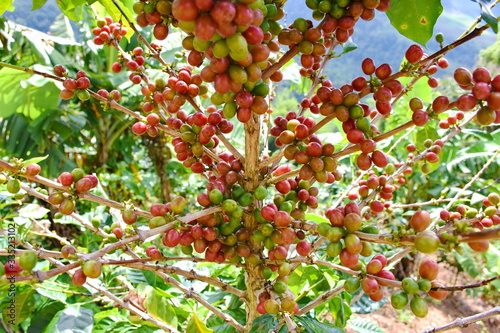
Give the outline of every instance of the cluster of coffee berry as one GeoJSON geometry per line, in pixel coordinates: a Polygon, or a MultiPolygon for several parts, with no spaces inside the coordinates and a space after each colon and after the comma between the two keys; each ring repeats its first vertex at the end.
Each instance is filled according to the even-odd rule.
{"type": "Polygon", "coordinates": [[[145,1],[141,1],[134,4],[133,8],[134,12],[139,15],[135,18],[137,23],[140,27],[146,27],[152,25],[154,26],[153,31],[153,35],[156,39],[161,40],[166,39],[169,33],[168,18],[171,17],[172,6],[171,2],[167,1],[149,2],[145,1]]]}
{"type": "Polygon", "coordinates": [[[309,135],[309,130],[314,127],[315,123],[314,119],[309,117],[299,116],[293,111],[289,111],[285,117],[279,116],[275,117],[274,122],[275,126],[271,127],[270,133],[272,136],[277,137],[275,144],[279,147],[283,145],[287,145],[291,144],[295,141],[298,142],[306,139],[309,135]]]}
{"type": "Polygon", "coordinates": [[[419,272],[420,278],[416,280],[410,277],[407,277],[402,280],[402,290],[399,290],[393,293],[391,297],[391,303],[394,308],[400,310],[405,308],[410,301],[410,308],[413,314],[421,318],[426,317],[428,313],[428,306],[424,296],[419,293],[426,293],[432,298],[438,300],[442,300],[446,298],[448,293],[447,291],[439,290],[435,289],[444,286],[440,283],[433,280],[438,276],[438,265],[433,261],[429,259],[425,259],[419,266],[419,272]],[[411,295],[411,302],[409,299],[409,295],[411,295]]]}
{"type": "MultiPolygon", "coordinates": [[[[130,57],[126,57],[123,55],[118,56],[119,61],[113,62],[111,69],[114,73],[119,73],[123,68],[123,64],[129,70],[135,72],[138,70],[143,70],[144,68],[143,66],[146,60],[144,56],[144,52],[143,48],[139,46],[133,49],[130,53],[130,57]]],[[[142,82],[142,78],[137,73],[131,73],[129,78],[134,84],[138,84],[142,82]],[[137,79],[136,76],[139,76],[137,79]]]]}
{"type": "Polygon", "coordinates": [[[313,68],[313,62],[310,58],[315,56],[322,57],[326,52],[326,48],[324,44],[320,42],[322,35],[322,30],[318,28],[313,27],[313,23],[309,20],[306,20],[302,18],[298,18],[287,28],[281,30],[278,35],[278,42],[282,45],[287,45],[291,47],[297,45],[299,52],[302,54],[301,59],[301,63],[304,63],[309,66],[303,68],[313,68]]]}
{"type": "MultiPolygon", "coordinates": [[[[361,241],[359,237],[354,234],[354,232],[360,230],[363,224],[363,219],[358,205],[354,202],[350,202],[343,206],[333,209],[327,209],[324,216],[330,221],[330,225],[327,223],[323,223],[318,226],[318,233],[326,238],[331,243],[327,245],[327,254],[331,257],[335,257],[339,256],[340,262],[346,267],[353,269],[359,269],[361,264],[359,257],[360,254],[366,257],[371,255],[372,251],[370,243],[361,241]],[[344,241],[343,245],[341,240],[344,241]]],[[[373,233],[374,230],[366,229],[365,232],[373,233]]]]}
{"type": "MultiPolygon", "coordinates": [[[[57,180],[57,182],[66,187],[71,187],[69,192],[73,192],[76,196],[80,193],[85,193],[96,187],[98,184],[98,178],[94,175],[85,175],[84,171],[79,168],[74,168],[71,173],[67,172],[61,173],[57,180]]],[[[48,201],[53,205],[57,206],[60,213],[65,215],[69,215],[73,213],[76,204],[74,200],[74,196],[64,192],[55,191],[48,196],[48,201]]]]}
{"type": "MultiPolygon", "coordinates": [[[[279,181],[275,184],[276,188],[279,193],[274,194],[273,203],[282,210],[290,211],[292,217],[299,220],[303,220],[305,212],[307,211],[308,207],[314,209],[318,207],[318,201],[317,196],[319,193],[318,187],[311,186],[311,182],[306,180],[300,179],[300,177],[279,181]]],[[[283,166],[285,170],[280,167],[275,170],[276,174],[280,172],[286,171],[288,166],[283,166]]]]}
{"type": "Polygon", "coordinates": [[[18,259],[10,259],[4,264],[0,266],[0,277],[5,276],[9,279],[16,276],[28,276],[32,274],[33,269],[36,265],[38,257],[35,251],[29,250],[23,250],[18,259]]]}
{"type": "Polygon", "coordinates": [[[110,91],[108,91],[104,89],[99,89],[101,90],[98,90],[97,94],[109,100],[119,101],[121,97],[121,93],[118,90],[114,89],[110,91]]]}
{"type": "MultiPolygon", "coordinates": [[[[500,224],[500,196],[496,193],[490,193],[483,201],[483,206],[481,211],[473,207],[468,207],[462,204],[457,206],[452,210],[442,209],[439,216],[440,216],[441,221],[437,224],[441,226],[447,223],[452,223],[456,224],[458,229],[465,231],[481,230],[485,228],[489,228],[500,224]],[[471,218],[473,222],[469,222],[471,218]]],[[[467,243],[475,252],[486,252],[489,247],[489,240],[479,240],[477,241],[471,241],[467,243]]],[[[443,235],[447,238],[446,234],[443,235]]]]}
{"type": "MultiPolygon", "coordinates": [[[[0,185],[6,183],[6,188],[9,193],[17,195],[21,189],[21,182],[17,177],[8,178],[6,174],[0,172],[0,185]]],[[[41,172],[41,167],[36,163],[29,163],[23,171],[27,176],[33,177],[31,176],[36,176],[41,172]]],[[[20,194],[22,198],[22,194],[20,194]]],[[[16,196],[13,197],[16,198],[16,196]]]]}
{"type": "Polygon", "coordinates": [[[64,89],[60,93],[60,98],[67,100],[73,98],[76,92],[77,97],[82,101],[86,101],[90,98],[90,94],[87,90],[90,86],[90,81],[84,71],[78,71],[76,74],[76,80],[68,77],[68,73],[66,68],[61,65],[56,65],[53,69],[55,75],[59,77],[64,78],[63,85],[64,89]]]}
{"type": "MultiPolygon", "coordinates": [[[[422,64],[418,64],[420,61],[425,60],[427,56],[421,46],[414,44],[407,49],[405,54],[405,58],[409,62],[403,65],[403,69],[410,72],[423,69],[428,66],[426,73],[429,77],[427,83],[432,88],[436,88],[439,83],[435,77],[431,77],[431,75],[436,74],[439,68],[446,69],[449,65],[447,59],[443,57],[438,58],[437,61],[433,61],[430,65],[422,64]]],[[[441,43],[444,37],[439,33],[435,38],[441,43]]]]}
{"type": "Polygon", "coordinates": [[[313,11],[312,15],[315,20],[324,20],[327,22],[335,19],[335,23],[324,23],[330,25],[329,29],[327,29],[327,37],[335,32],[335,38],[338,42],[343,43],[347,42],[348,38],[354,33],[354,25],[360,18],[364,20],[369,21],[373,19],[375,15],[375,10],[382,12],[384,12],[388,10],[390,6],[390,0],[378,0],[350,1],[342,0],[340,1],[332,0],[320,1],[310,0],[305,3],[313,11]]]}
{"type": "MultiPolygon", "coordinates": [[[[423,143],[423,148],[425,148],[424,155],[424,162],[421,166],[420,169],[424,174],[428,174],[431,170],[429,164],[426,163],[437,164],[440,160],[440,155],[444,146],[444,140],[438,139],[433,141],[430,139],[426,139],[423,143]]],[[[412,143],[406,146],[407,151],[409,152],[408,157],[409,161],[414,158],[414,153],[419,153],[416,145],[412,143]]]]}
{"type": "Polygon", "coordinates": [[[384,290],[382,287],[388,286],[388,282],[381,279],[384,279],[394,281],[395,277],[391,271],[383,269],[387,266],[387,258],[381,254],[377,254],[370,260],[366,266],[366,272],[368,275],[362,278],[357,276],[353,276],[347,279],[344,285],[346,291],[350,293],[354,293],[358,291],[360,287],[369,296],[372,301],[379,302],[384,296],[384,290]]]}
{"type": "Polygon", "coordinates": [[[111,43],[114,40],[120,41],[122,37],[127,34],[127,29],[117,22],[113,22],[113,19],[109,16],[107,16],[103,19],[97,20],[97,27],[93,28],[92,32],[94,36],[94,43],[97,45],[102,45],[111,43]]]}
{"type": "Polygon", "coordinates": [[[194,98],[197,96],[206,94],[208,90],[207,86],[202,84],[202,79],[200,74],[192,74],[193,67],[187,66],[178,71],[176,76],[170,76],[166,83],[163,79],[157,79],[155,83],[151,83],[142,87],[141,91],[145,98],[141,108],[145,112],[150,112],[156,109],[163,103],[167,103],[167,111],[172,114],[173,114],[180,110],[188,98],[194,98]]]}
{"type": "MultiPolygon", "coordinates": [[[[371,193],[375,192],[377,196],[370,201],[369,206],[371,215],[376,215],[381,212],[390,207],[390,202],[386,202],[386,200],[391,200],[393,196],[393,192],[398,189],[395,184],[388,184],[388,174],[383,174],[379,176],[373,171],[369,171],[367,179],[360,180],[358,184],[359,186],[358,193],[361,198],[367,198],[371,193]]],[[[368,215],[364,218],[368,218],[371,216],[368,215]]],[[[358,199],[355,197],[351,198],[352,199],[358,199]]],[[[404,176],[402,178],[404,181],[404,176]]]]}
{"type": "Polygon", "coordinates": [[[484,67],[480,67],[471,72],[465,68],[458,68],[454,73],[454,78],[461,88],[472,92],[469,94],[464,94],[457,99],[457,108],[461,111],[469,111],[475,108],[478,103],[482,106],[477,113],[476,117],[478,122],[482,125],[489,125],[493,123],[500,123],[500,75],[493,77],[488,69],[484,67]]]}

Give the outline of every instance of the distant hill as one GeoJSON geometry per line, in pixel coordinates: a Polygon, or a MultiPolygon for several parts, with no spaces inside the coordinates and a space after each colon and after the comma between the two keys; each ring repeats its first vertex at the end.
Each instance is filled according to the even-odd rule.
{"type": "MultiPolygon", "coordinates": [[[[362,74],[360,66],[363,59],[367,57],[374,59],[376,64],[387,62],[394,68],[398,68],[406,50],[414,42],[399,34],[391,24],[388,18],[385,14],[377,12],[374,20],[369,22],[363,21],[358,22],[352,39],[358,48],[347,55],[331,61],[327,67],[326,72],[335,85],[343,84],[362,74]]],[[[437,21],[434,33],[441,32],[445,35],[445,43],[450,43],[460,36],[480,14],[479,4],[466,0],[442,0],[444,11],[437,21]]],[[[446,56],[450,63],[450,70],[459,66],[472,67],[476,64],[480,50],[485,48],[493,43],[497,36],[489,29],[483,35],[468,43],[469,46],[450,51],[446,56]]],[[[287,13],[286,20],[288,24],[303,14],[305,6],[302,1],[290,0],[284,5],[287,13]]],[[[428,43],[427,53],[432,53],[440,49],[438,44],[433,40],[428,43]]],[[[495,15],[500,16],[500,5],[493,10],[495,15]]],[[[445,76],[450,75],[450,71],[440,71],[440,75],[445,76]]]]}
{"type": "Polygon", "coordinates": [[[17,23],[40,31],[47,32],[57,15],[60,14],[60,10],[55,0],[48,0],[42,8],[38,10],[32,11],[32,0],[15,0],[13,4],[15,8],[13,12],[6,11],[2,16],[17,23]]]}

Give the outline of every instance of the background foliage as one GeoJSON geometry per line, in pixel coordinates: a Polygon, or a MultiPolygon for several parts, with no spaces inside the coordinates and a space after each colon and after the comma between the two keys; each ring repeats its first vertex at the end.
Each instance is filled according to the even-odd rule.
{"type": "MultiPolygon", "coordinates": [[[[0,72],[0,157],[15,156],[27,159],[49,155],[41,164],[45,175],[54,177],[77,166],[89,173],[98,173],[102,186],[98,191],[116,201],[131,200],[136,206],[149,206],[154,203],[169,201],[172,195],[181,194],[193,199],[204,185],[200,179],[173,159],[170,139],[162,135],[155,138],[138,138],[130,132],[131,121],[115,110],[105,110],[100,103],[92,99],[86,102],[64,101],[59,98],[59,86],[50,80],[3,68],[0,72]]],[[[110,66],[116,56],[111,48],[97,48],[91,42],[91,29],[94,24],[94,13],[81,0],[60,0],[57,4],[65,15],[59,15],[51,22],[45,13],[57,10],[53,1],[33,0],[34,18],[29,21],[38,22],[40,31],[27,28],[0,17],[0,61],[48,72],[57,63],[71,64],[68,69],[72,74],[81,69],[86,71],[96,90],[118,87],[122,93],[122,103],[134,110],[139,105],[138,89],[127,82],[125,74],[111,74],[110,66]],[[67,18],[79,21],[78,30],[67,18]]],[[[23,332],[62,332],[69,329],[87,332],[155,332],[158,328],[129,316],[127,312],[110,306],[91,290],[74,287],[66,274],[34,286],[18,284],[16,292],[19,312],[18,325],[23,332]]],[[[450,141],[440,163],[427,176],[415,172],[406,178],[407,185],[397,193],[394,203],[406,204],[453,196],[479,171],[492,152],[500,150],[500,128],[493,127],[484,132],[478,125],[450,141]]],[[[124,278],[135,286],[138,294],[133,296],[155,318],[187,332],[234,332],[233,328],[189,299],[151,272],[117,268],[108,272],[106,288],[122,292],[124,278]]],[[[103,239],[87,230],[69,218],[57,218],[52,210],[43,203],[26,196],[19,198],[2,191],[0,195],[0,214],[4,221],[14,220],[23,239],[47,248],[59,248],[64,241],[58,238],[42,238],[28,231],[35,223],[57,231],[82,249],[94,251],[103,246],[103,239]],[[20,209],[20,201],[31,203],[20,209]]],[[[360,73],[359,64],[364,57],[371,54],[377,63],[387,61],[397,68],[405,49],[413,42],[400,36],[395,37],[386,18],[379,14],[375,23],[366,24],[378,42],[370,47],[371,34],[358,33],[353,41],[359,48],[331,62],[332,66],[325,71],[335,84],[349,82],[360,73]]],[[[306,332],[339,332],[330,323],[321,323],[316,319],[329,314],[337,327],[351,326],[355,331],[381,331],[375,324],[349,319],[353,313],[370,313],[383,305],[387,300],[376,303],[344,293],[314,310],[315,319],[307,316],[296,318],[306,332]]],[[[299,297],[299,306],[306,304],[326,290],[334,288],[343,274],[333,269],[300,266],[291,276],[290,288],[299,297]]],[[[480,280],[500,274],[498,243],[483,255],[467,250],[442,259],[480,280]],[[479,262],[485,262],[487,269],[480,269],[479,262]]],[[[447,29],[445,36],[451,40],[465,21],[469,22],[480,14],[479,5],[469,2],[443,1],[444,14],[439,16],[440,1],[427,1],[431,17],[447,29]]],[[[178,277],[183,284],[207,295],[210,303],[217,304],[241,323],[246,322],[239,298],[200,282],[178,277]]],[[[305,92],[302,78],[290,75],[280,89],[273,107],[278,115],[295,108],[305,92]]],[[[478,206],[489,192],[500,193],[500,159],[497,160],[469,190],[473,195],[467,205],[478,206]]],[[[437,128],[414,129],[405,137],[397,136],[383,143],[383,149],[401,140],[393,153],[394,162],[407,157],[406,144],[442,137],[444,131],[437,128]]],[[[186,270],[194,268],[211,276],[216,276],[228,283],[244,287],[242,276],[236,267],[184,262],[177,265],[186,270]]],[[[356,178],[351,157],[339,161],[346,176],[342,182],[323,189],[322,210],[339,193],[356,178]]],[[[477,50],[492,42],[493,36],[489,34],[459,53],[450,53],[451,68],[460,57],[461,64],[472,66],[477,62],[477,50]]],[[[110,228],[117,219],[117,213],[86,203],[78,207],[85,219],[99,219],[101,226],[110,228]]],[[[394,115],[379,125],[381,130],[393,128],[410,115],[406,106],[411,96],[401,102],[394,115]]],[[[459,96],[450,83],[432,91],[426,84],[414,88],[426,104],[442,91],[459,96]]],[[[498,42],[481,52],[480,63],[499,67],[498,42]]],[[[323,128],[319,137],[336,142],[336,147],[343,147],[348,141],[341,138],[339,128],[334,125],[323,128]]],[[[254,332],[266,332],[277,325],[275,317],[264,315],[254,322],[254,332]]],[[[175,61],[174,53],[180,51],[179,38],[173,34],[165,46],[165,58],[175,61]]],[[[412,36],[414,40],[435,50],[437,44],[429,40],[433,33],[432,25],[423,35],[412,36]]],[[[3,17],[19,19],[27,12],[26,2],[15,0],[15,10],[3,17]]],[[[300,13],[303,4],[290,0],[286,19],[289,23],[300,13]]],[[[179,251],[165,248],[157,238],[151,244],[159,246],[166,256],[182,255],[179,251]]],[[[0,307],[8,302],[7,286],[0,286],[0,307]]],[[[95,6],[101,15],[112,6],[110,1],[101,0],[102,7],[95,6]]],[[[129,50],[138,45],[136,38],[123,41],[123,48],[129,50]]],[[[500,285],[498,280],[482,291],[493,291],[497,296],[500,285]]],[[[400,24],[397,11],[389,15],[393,25],[400,24]]],[[[403,220],[406,210],[396,208],[394,216],[403,220]]],[[[439,214],[438,206],[424,206],[434,216],[439,214]]],[[[47,262],[39,262],[36,269],[48,270],[47,262]]],[[[406,1],[393,1],[395,8],[408,5],[406,1]]],[[[0,248],[7,248],[7,240],[0,237],[0,248]]],[[[241,137],[242,127],[237,125],[234,136],[241,137]]],[[[133,1],[120,1],[130,11],[133,1]]],[[[241,149],[243,142],[236,141],[235,145],[241,149]]],[[[0,7],[0,13],[5,7],[5,1],[0,7]]],[[[448,113],[439,115],[444,120],[448,113]]],[[[292,63],[290,69],[298,67],[292,63]]]]}

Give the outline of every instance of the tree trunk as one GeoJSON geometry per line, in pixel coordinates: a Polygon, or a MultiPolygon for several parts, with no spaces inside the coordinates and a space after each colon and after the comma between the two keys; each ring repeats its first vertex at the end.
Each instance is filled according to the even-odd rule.
{"type": "Polygon", "coordinates": [[[157,175],[160,179],[161,191],[161,195],[163,202],[167,202],[171,201],[171,194],[172,190],[168,174],[166,168],[168,163],[171,158],[171,153],[169,149],[166,145],[164,135],[159,135],[153,138],[147,137],[142,138],[148,149],[148,155],[151,159],[156,170],[157,175]]]}
{"type": "MultiPolygon", "coordinates": [[[[254,115],[245,125],[245,142],[244,187],[245,191],[252,193],[259,184],[259,147],[260,123],[258,117],[254,115]]],[[[247,324],[246,331],[250,330],[252,323],[259,315],[257,311],[258,298],[257,291],[262,288],[262,280],[259,276],[259,265],[253,264],[247,262],[245,280],[247,290],[246,293],[246,308],[247,324]]],[[[257,223],[254,219],[253,212],[251,211],[244,214],[244,225],[252,234],[258,227],[257,223]]],[[[250,246],[253,253],[261,254],[261,247],[250,239],[250,246]]]]}

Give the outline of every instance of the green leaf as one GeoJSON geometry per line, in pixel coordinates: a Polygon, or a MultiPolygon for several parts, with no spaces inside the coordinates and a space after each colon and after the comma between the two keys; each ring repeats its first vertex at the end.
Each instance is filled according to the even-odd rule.
{"type": "Polygon", "coordinates": [[[283,74],[283,80],[288,80],[295,84],[300,84],[302,79],[302,77],[299,72],[300,68],[300,67],[292,58],[286,65],[287,69],[285,71],[285,65],[282,70],[283,74]]]}
{"type": "Polygon", "coordinates": [[[478,260],[474,257],[471,249],[467,246],[462,245],[460,253],[457,251],[453,253],[455,258],[460,265],[461,269],[463,270],[473,278],[478,277],[482,270],[478,266],[478,260]]]}
{"type": "Polygon", "coordinates": [[[63,215],[61,218],[57,219],[54,218],[54,222],[62,224],[70,224],[78,226],[81,226],[81,223],[78,221],[77,221],[71,217],[67,215],[63,215]]]}
{"type": "Polygon", "coordinates": [[[32,11],[35,10],[36,10],[42,7],[47,1],[48,0],[32,0],[32,11]]]}
{"type": "Polygon", "coordinates": [[[358,46],[357,44],[353,42],[351,38],[350,37],[346,43],[342,44],[343,48],[341,55],[346,54],[355,50],[359,47],[358,46]]]}
{"type": "Polygon", "coordinates": [[[39,163],[44,160],[48,158],[49,156],[50,155],[45,155],[47,156],[39,157],[32,158],[23,162],[23,166],[25,167],[30,164],[33,163],[39,163]]]}
{"type": "Polygon", "coordinates": [[[490,152],[480,152],[478,153],[466,153],[463,155],[459,156],[451,161],[448,162],[446,166],[447,166],[449,172],[453,172],[452,171],[454,167],[463,165],[464,161],[472,160],[472,161],[477,163],[481,163],[485,160],[492,156],[490,152]]]}
{"type": "Polygon", "coordinates": [[[265,314],[253,320],[252,326],[249,333],[266,333],[270,330],[276,327],[278,323],[276,319],[276,316],[269,314],[265,314]]]}
{"type": "Polygon", "coordinates": [[[21,107],[24,101],[24,100],[19,93],[20,91],[20,81],[30,78],[30,74],[20,71],[9,68],[2,68],[0,71],[0,117],[6,118],[12,115],[18,107],[21,107]]]}
{"type": "MultiPolygon", "coordinates": [[[[163,58],[169,59],[173,59],[174,53],[182,49],[182,41],[184,37],[184,34],[178,31],[170,33],[169,33],[168,37],[164,40],[160,41],[158,41],[158,45],[162,46],[162,49],[161,54],[163,58]]],[[[162,75],[161,71],[157,71],[159,75],[162,75]]]]}
{"type": "Polygon", "coordinates": [[[158,320],[168,324],[175,327],[177,326],[177,318],[174,310],[170,304],[167,298],[163,296],[154,288],[148,285],[143,284],[139,284],[137,288],[138,293],[140,297],[144,298],[144,306],[149,314],[158,320]]]}
{"type": "Polygon", "coordinates": [[[489,4],[493,2],[494,1],[480,0],[470,0],[479,4],[481,9],[481,16],[483,20],[489,24],[496,34],[497,32],[498,34],[498,20],[491,10],[491,5],[489,4]]]}
{"type": "Polygon", "coordinates": [[[413,141],[417,143],[417,148],[422,149],[424,146],[424,141],[430,138],[433,142],[434,141],[441,138],[436,129],[429,125],[426,126],[418,130],[415,134],[415,141],[413,141]]]}
{"type": "MultiPolygon", "coordinates": [[[[126,312],[121,312],[117,308],[113,308],[115,309],[98,312],[94,315],[94,322],[93,333],[121,332],[132,332],[136,331],[138,327],[130,322],[126,317],[126,312]],[[118,330],[117,328],[121,328],[123,330],[118,330]]],[[[140,328],[141,333],[148,333],[156,330],[152,327],[150,328],[145,325],[141,325],[140,328]]]]}
{"type": "Polygon", "coordinates": [[[3,311],[2,312],[3,321],[6,323],[16,327],[30,316],[35,304],[35,290],[31,286],[25,285],[16,286],[14,297],[8,298],[5,303],[5,299],[0,306],[3,311]],[[11,300],[15,300],[15,304],[10,302],[11,300]],[[9,309],[8,306],[12,306],[13,304],[13,308],[9,309]],[[13,313],[14,315],[10,314],[13,313]]]}
{"type": "Polygon", "coordinates": [[[133,283],[142,283],[147,284],[148,282],[145,275],[144,275],[142,271],[134,269],[127,269],[126,272],[126,276],[129,281],[133,283]]]}
{"type": "Polygon", "coordinates": [[[381,307],[388,301],[387,298],[383,298],[381,301],[375,302],[372,301],[367,294],[364,293],[362,297],[356,302],[351,305],[351,309],[354,313],[361,314],[367,314],[371,313],[375,311],[381,307]]]}
{"type": "Polygon", "coordinates": [[[307,282],[307,277],[304,273],[305,268],[301,265],[296,268],[290,275],[289,280],[289,286],[290,290],[296,294],[300,294],[304,287],[307,282]]]}
{"type": "Polygon", "coordinates": [[[3,15],[6,10],[11,7],[12,4],[14,0],[5,0],[0,2],[0,15],[3,15]]]}
{"type": "Polygon", "coordinates": [[[50,27],[49,34],[61,37],[61,39],[74,42],[75,44],[77,43],[74,32],[69,19],[61,13],[56,17],[54,21],[50,27]]]}
{"type": "Polygon", "coordinates": [[[283,325],[278,332],[279,333],[288,333],[288,330],[286,325],[283,325]]]}
{"type": "Polygon", "coordinates": [[[484,253],[481,255],[485,258],[488,269],[492,275],[499,274],[500,272],[500,250],[495,247],[495,246],[491,245],[488,250],[484,253]]]}
{"type": "Polygon", "coordinates": [[[210,316],[207,320],[207,326],[211,329],[218,333],[237,333],[236,329],[232,326],[230,324],[226,323],[220,318],[216,316],[210,316]]]}
{"type": "Polygon", "coordinates": [[[0,117],[5,118],[16,112],[22,113],[31,119],[35,119],[42,113],[48,110],[57,108],[59,97],[59,90],[53,82],[46,80],[43,85],[39,86],[31,85],[24,85],[23,81],[29,79],[31,75],[27,73],[13,69],[7,68],[0,69],[0,117]]]}
{"type": "Polygon", "coordinates": [[[465,134],[470,134],[475,136],[479,138],[480,139],[487,141],[495,141],[491,133],[486,132],[483,130],[476,129],[472,129],[464,128],[461,132],[465,134]]]}
{"type": "Polygon", "coordinates": [[[333,297],[335,298],[331,299],[329,303],[328,303],[330,311],[335,319],[335,324],[340,327],[345,327],[347,323],[347,321],[352,313],[352,311],[346,302],[340,297],[333,297]]]}
{"type": "Polygon", "coordinates": [[[142,273],[147,281],[148,284],[153,287],[156,287],[156,276],[154,272],[150,271],[142,271],[142,273]]]}
{"type": "Polygon", "coordinates": [[[304,328],[304,332],[311,333],[340,333],[345,332],[344,330],[331,324],[327,323],[323,323],[313,318],[303,316],[303,317],[296,316],[292,318],[297,322],[304,328]]]}
{"type": "Polygon", "coordinates": [[[317,266],[311,266],[313,265],[305,267],[304,271],[304,275],[307,279],[309,283],[311,286],[315,284],[319,281],[321,280],[325,280],[326,282],[326,278],[324,278],[323,273],[317,266]]]}
{"type": "Polygon", "coordinates": [[[212,333],[216,332],[211,329],[207,328],[207,327],[203,321],[199,319],[195,311],[193,314],[190,319],[187,325],[185,333],[212,333]]]}
{"type": "Polygon", "coordinates": [[[434,25],[441,14],[443,10],[440,0],[392,0],[390,8],[386,13],[389,18],[391,23],[399,33],[412,40],[424,46],[429,41],[433,34],[434,25]]]}
{"type": "Polygon", "coordinates": [[[313,222],[322,223],[330,223],[329,220],[324,217],[314,214],[310,213],[306,213],[305,215],[305,219],[315,221],[313,222]]]}
{"type": "Polygon", "coordinates": [[[22,217],[40,219],[44,217],[50,210],[36,204],[28,204],[19,210],[19,216],[22,217]]]}
{"type": "MultiPolygon", "coordinates": [[[[242,308],[240,306],[240,308],[232,310],[228,310],[227,313],[231,316],[238,322],[243,325],[246,325],[246,311],[242,308]]],[[[241,289],[240,287],[239,289],[241,289]]]]}
{"type": "Polygon", "coordinates": [[[58,0],[57,3],[62,12],[70,19],[74,21],[79,21],[83,20],[83,6],[81,5],[85,4],[85,0],[58,0]]]}
{"type": "MultiPolygon", "coordinates": [[[[432,102],[432,90],[428,84],[425,79],[420,79],[412,86],[408,93],[403,96],[405,103],[404,105],[407,105],[411,98],[417,97],[421,99],[424,105],[432,102]]],[[[398,79],[404,86],[408,85],[412,80],[412,78],[407,77],[403,77],[398,79]]]]}
{"type": "Polygon", "coordinates": [[[218,333],[235,333],[237,332],[235,328],[229,324],[223,324],[216,326],[212,326],[211,329],[218,333]]]}
{"type": "Polygon", "coordinates": [[[31,320],[30,325],[26,333],[37,333],[42,332],[44,328],[48,325],[52,318],[60,311],[66,307],[63,303],[56,301],[48,301],[50,302],[45,302],[38,312],[35,313],[31,320]]]}
{"type": "Polygon", "coordinates": [[[92,310],[78,306],[73,306],[65,309],[57,313],[55,316],[43,331],[42,333],[64,333],[68,332],[91,333],[93,326],[93,314],[92,310]]]}
{"type": "Polygon", "coordinates": [[[60,284],[47,280],[36,289],[39,294],[47,297],[54,300],[59,301],[66,304],[67,294],[63,292],[63,290],[67,290],[69,286],[61,286],[60,284]],[[51,289],[53,290],[45,289],[44,286],[51,289]],[[59,291],[53,291],[55,290],[61,290],[59,291]]]}
{"type": "MultiPolygon", "coordinates": [[[[115,5],[112,0],[98,0],[97,2],[103,6],[107,14],[111,16],[116,23],[120,21],[126,22],[118,8],[115,5]]],[[[117,1],[127,17],[131,18],[135,15],[128,9],[132,7],[131,6],[130,1],[125,0],[117,1]]],[[[134,33],[132,29],[128,29],[127,35],[125,36],[129,41],[134,33]]]]}
{"type": "Polygon", "coordinates": [[[62,10],[63,9],[66,10],[70,10],[76,8],[76,7],[84,5],[86,1],[84,0],[59,0],[57,1],[62,10]]]}
{"type": "Polygon", "coordinates": [[[359,317],[353,317],[349,322],[349,327],[356,332],[361,333],[384,333],[384,330],[374,323],[363,318],[359,317]]]}

